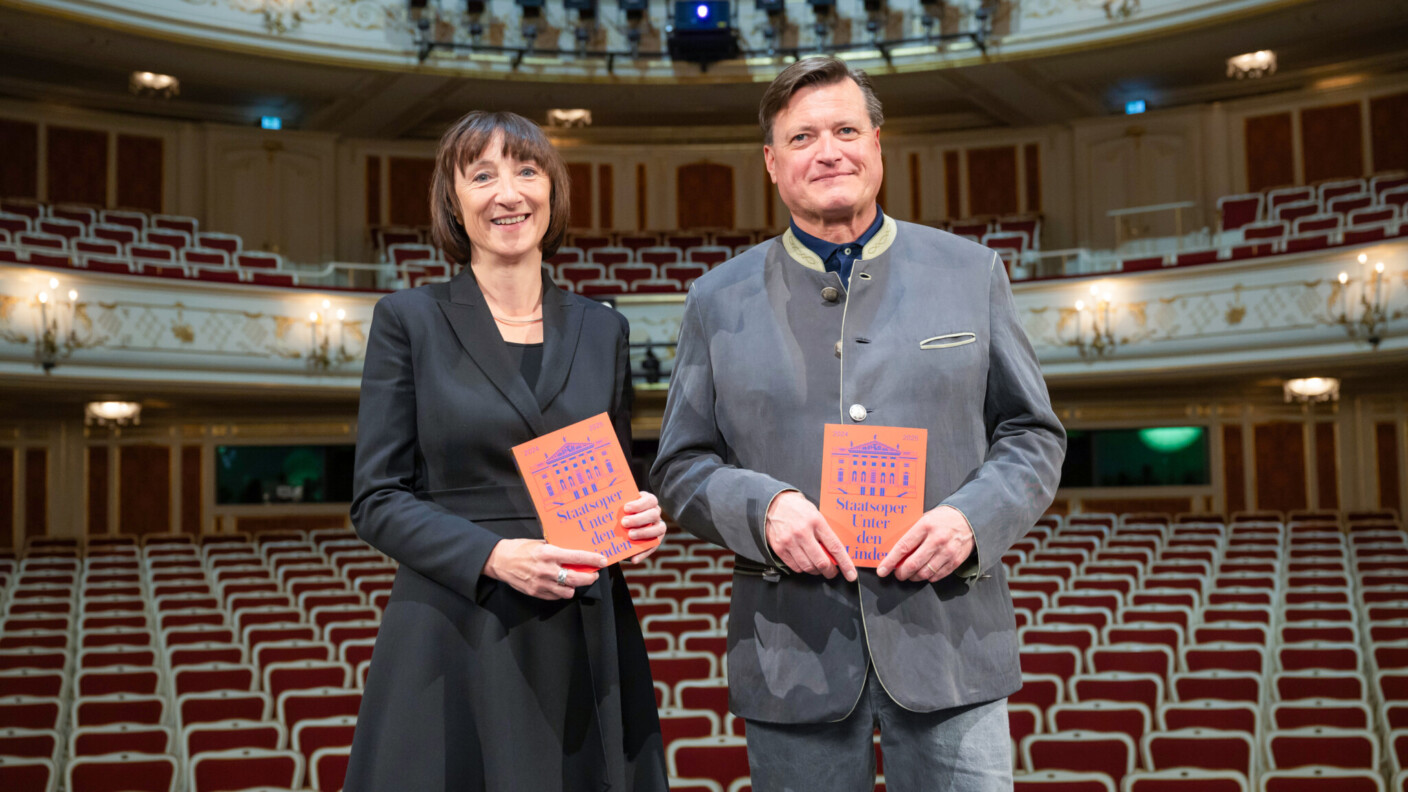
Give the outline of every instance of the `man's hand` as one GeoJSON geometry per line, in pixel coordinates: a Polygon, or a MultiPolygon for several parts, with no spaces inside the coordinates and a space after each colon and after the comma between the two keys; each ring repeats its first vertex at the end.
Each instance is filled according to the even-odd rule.
{"type": "Polygon", "coordinates": [[[834,578],[839,568],[847,581],[854,581],[858,578],[855,568],[845,549],[817,508],[799,492],[784,492],[775,498],[769,508],[765,522],[766,539],[775,556],[793,571],[822,575],[828,579],[834,578]]]}
{"type": "Polygon", "coordinates": [[[952,506],[941,505],[924,514],[896,543],[876,571],[878,576],[884,577],[893,572],[897,580],[936,582],[948,576],[968,558],[976,544],[972,529],[964,515],[952,506]]]}
{"type": "MultiPolygon", "coordinates": [[[[628,537],[633,541],[644,541],[663,537],[666,531],[666,526],[662,519],[661,509],[656,496],[648,492],[641,492],[638,499],[624,504],[623,509],[624,515],[621,520],[622,526],[628,529],[628,537]]],[[[662,545],[657,545],[632,557],[631,562],[639,565],[662,545]]]]}

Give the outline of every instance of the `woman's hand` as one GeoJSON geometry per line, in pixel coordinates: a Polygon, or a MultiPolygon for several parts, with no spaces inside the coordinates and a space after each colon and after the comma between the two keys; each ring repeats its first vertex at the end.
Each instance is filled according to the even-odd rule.
{"type": "MultiPolygon", "coordinates": [[[[634,541],[652,540],[663,536],[666,531],[666,526],[662,519],[661,511],[656,496],[647,492],[641,492],[639,498],[623,505],[624,516],[621,521],[622,526],[628,529],[628,537],[634,541]]],[[[659,547],[659,544],[631,558],[633,563],[639,564],[651,555],[659,547]]]]}
{"type": "Polygon", "coordinates": [[[606,566],[606,558],[598,553],[561,548],[536,539],[503,539],[496,544],[484,566],[483,572],[492,578],[506,583],[526,595],[545,600],[571,599],[576,588],[593,584],[600,574],[595,571],[585,572],[565,568],[570,565],[599,569],[606,566]]]}

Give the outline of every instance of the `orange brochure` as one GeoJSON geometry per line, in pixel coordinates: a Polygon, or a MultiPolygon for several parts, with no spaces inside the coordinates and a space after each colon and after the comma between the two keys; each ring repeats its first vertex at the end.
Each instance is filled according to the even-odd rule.
{"type": "Polygon", "coordinates": [[[601,553],[613,564],[660,544],[660,540],[632,541],[621,523],[624,504],[639,498],[639,493],[611,421],[606,413],[602,413],[512,448],[516,464],[523,477],[543,526],[544,537],[549,543],[560,547],[601,553]]]}
{"type": "Polygon", "coordinates": [[[826,424],[825,431],[819,510],[831,526],[857,567],[877,567],[897,541],[923,514],[927,429],[826,424]]]}

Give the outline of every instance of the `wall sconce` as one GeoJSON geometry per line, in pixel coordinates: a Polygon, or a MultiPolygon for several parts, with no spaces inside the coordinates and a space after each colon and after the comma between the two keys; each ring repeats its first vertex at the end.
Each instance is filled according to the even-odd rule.
{"type": "Polygon", "coordinates": [[[74,321],[77,310],[77,291],[70,289],[65,295],[59,291],[60,285],[57,279],[51,278],[48,283],[48,289],[39,291],[34,298],[35,354],[36,363],[47,373],[51,372],[60,359],[68,357],[74,349],[82,347],[74,331],[74,321]]]}
{"type": "Polygon", "coordinates": [[[1111,314],[1112,297],[1109,292],[1101,292],[1097,284],[1090,287],[1091,300],[1089,304],[1083,299],[1075,302],[1076,320],[1074,337],[1062,340],[1065,345],[1077,348],[1081,357],[1087,359],[1099,358],[1112,353],[1119,344],[1113,333],[1111,314]]]}
{"type": "MultiPolygon", "coordinates": [[[[1390,318],[1397,318],[1398,314],[1390,316],[1388,312],[1388,287],[1385,276],[1385,264],[1376,261],[1371,274],[1361,279],[1358,300],[1351,301],[1348,296],[1351,280],[1347,272],[1342,272],[1338,275],[1339,293],[1339,313],[1332,317],[1334,321],[1344,327],[1352,339],[1366,341],[1376,350],[1390,318]],[[1352,316],[1349,306],[1352,302],[1357,305],[1358,316],[1352,316]]],[[[1362,270],[1367,267],[1368,256],[1362,253],[1357,257],[1362,270]]]]}
{"type": "Polygon", "coordinates": [[[329,300],[322,300],[321,311],[310,312],[309,319],[311,348],[309,354],[309,366],[319,371],[325,371],[353,360],[354,356],[348,353],[345,346],[345,325],[346,313],[344,309],[333,309],[329,300]],[[332,349],[333,324],[336,323],[336,349],[332,349]]]}
{"type": "Polygon", "coordinates": [[[1283,385],[1283,394],[1285,402],[1315,403],[1333,401],[1338,401],[1339,397],[1340,382],[1337,378],[1319,377],[1297,378],[1285,381],[1283,385]]]}
{"type": "Polygon", "coordinates": [[[110,401],[88,402],[85,407],[85,425],[97,424],[101,426],[109,425],[120,426],[140,424],[141,404],[136,402],[110,401]]]}

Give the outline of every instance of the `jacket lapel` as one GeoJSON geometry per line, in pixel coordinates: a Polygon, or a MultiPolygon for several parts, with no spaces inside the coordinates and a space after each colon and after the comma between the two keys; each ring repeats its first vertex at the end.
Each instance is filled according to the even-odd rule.
{"type": "MultiPolygon", "coordinates": [[[[463,271],[450,282],[450,301],[439,303],[461,346],[494,385],[522,416],[538,436],[549,431],[538,403],[515,365],[499,332],[470,268],[466,266],[463,271]]],[[[545,294],[544,307],[546,325],[547,299],[545,294]]]]}
{"type": "Polygon", "coordinates": [[[543,307],[544,329],[544,353],[542,369],[535,389],[536,403],[540,410],[544,410],[564,387],[574,359],[584,315],[581,305],[575,303],[568,294],[556,286],[545,271],[543,307]]]}

